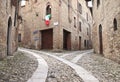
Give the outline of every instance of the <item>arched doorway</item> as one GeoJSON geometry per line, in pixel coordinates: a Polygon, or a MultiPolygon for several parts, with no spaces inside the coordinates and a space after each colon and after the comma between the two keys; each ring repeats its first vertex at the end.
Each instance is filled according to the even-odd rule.
{"type": "Polygon", "coordinates": [[[7,37],[7,55],[11,55],[12,51],[11,53],[12,46],[12,42],[11,44],[12,40],[11,33],[12,29],[11,31],[12,27],[12,21],[11,17],[9,17],[8,22],[7,37]]]}
{"type": "Polygon", "coordinates": [[[100,45],[99,50],[100,54],[103,54],[103,47],[102,34],[102,27],[103,26],[99,25],[99,47],[100,45]]]}

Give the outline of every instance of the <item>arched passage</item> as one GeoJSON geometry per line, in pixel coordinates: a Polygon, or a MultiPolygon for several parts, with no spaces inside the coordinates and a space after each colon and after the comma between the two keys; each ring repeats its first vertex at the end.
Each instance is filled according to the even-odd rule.
{"type": "Polygon", "coordinates": [[[102,27],[103,26],[99,25],[99,50],[100,54],[103,54],[103,46],[102,33],[102,27]]]}
{"type": "Polygon", "coordinates": [[[11,35],[12,31],[11,33],[12,29],[12,21],[11,17],[9,17],[8,22],[7,37],[7,55],[11,55],[11,50],[12,52],[11,48],[12,50],[12,39],[11,35]]]}

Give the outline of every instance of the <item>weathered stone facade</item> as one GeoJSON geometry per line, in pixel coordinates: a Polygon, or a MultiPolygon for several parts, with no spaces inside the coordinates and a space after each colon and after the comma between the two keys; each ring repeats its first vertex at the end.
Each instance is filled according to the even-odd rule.
{"type": "Polygon", "coordinates": [[[15,2],[19,0],[1,0],[0,5],[0,59],[3,58],[8,55],[12,55],[15,50],[16,52],[17,46],[17,27],[18,23],[17,20],[17,16],[19,9],[18,4],[19,3],[15,2]]]}
{"type": "Polygon", "coordinates": [[[90,37],[91,33],[90,32],[92,25],[92,17],[89,9],[86,4],[86,1],[84,0],[44,0],[28,0],[30,1],[26,1],[26,5],[23,8],[22,6],[21,12],[22,22],[20,26],[19,33],[20,35],[21,33],[21,45],[25,47],[31,48],[42,49],[48,49],[61,50],[63,49],[72,50],[87,49],[91,47],[92,46],[88,46],[91,44],[90,37]],[[49,7],[50,5],[51,13],[50,24],[48,25],[45,24],[45,18],[48,5],[49,7]]]}
{"type": "Polygon", "coordinates": [[[93,0],[93,19],[94,19],[92,31],[92,36],[93,46],[96,53],[100,53],[104,55],[106,57],[116,61],[120,63],[120,0],[93,0]]]}

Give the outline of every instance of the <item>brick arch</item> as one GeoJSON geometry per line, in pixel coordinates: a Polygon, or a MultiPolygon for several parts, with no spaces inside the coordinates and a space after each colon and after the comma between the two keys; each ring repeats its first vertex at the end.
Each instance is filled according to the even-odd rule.
{"type": "Polygon", "coordinates": [[[12,52],[12,21],[11,17],[9,17],[8,22],[7,35],[7,55],[11,55],[12,54],[11,50],[12,52]]]}

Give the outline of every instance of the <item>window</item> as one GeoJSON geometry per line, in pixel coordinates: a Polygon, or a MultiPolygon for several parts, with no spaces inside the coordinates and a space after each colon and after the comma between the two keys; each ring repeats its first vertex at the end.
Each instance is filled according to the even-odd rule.
{"type": "Polygon", "coordinates": [[[79,22],[79,29],[81,32],[81,22],[79,22]]]}
{"type": "Polygon", "coordinates": [[[87,45],[87,41],[85,40],[84,40],[84,45],[85,49],[87,45]]]}
{"type": "Polygon", "coordinates": [[[117,29],[117,21],[115,17],[113,23],[114,26],[113,27],[115,32],[117,29]]]}
{"type": "Polygon", "coordinates": [[[46,15],[51,14],[51,6],[49,4],[46,9],[46,15]]]}
{"type": "Polygon", "coordinates": [[[50,20],[51,18],[51,5],[47,5],[46,10],[46,17],[48,14],[50,20]]]}
{"type": "Polygon", "coordinates": [[[48,2],[46,7],[46,11],[45,22],[46,26],[49,26],[50,25],[51,15],[51,7],[50,2],[48,2]]]}
{"type": "Polygon", "coordinates": [[[81,15],[82,13],[82,7],[80,3],[78,3],[78,11],[81,15]]]}
{"type": "Polygon", "coordinates": [[[97,0],[97,8],[100,4],[100,0],[97,0]]]}
{"type": "Polygon", "coordinates": [[[18,34],[18,42],[21,42],[21,34],[18,34]]]}
{"type": "Polygon", "coordinates": [[[74,27],[76,27],[76,17],[74,17],[74,27]]]}

